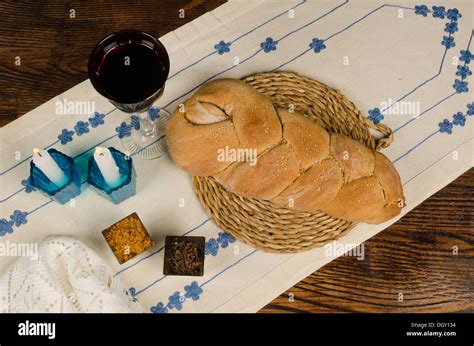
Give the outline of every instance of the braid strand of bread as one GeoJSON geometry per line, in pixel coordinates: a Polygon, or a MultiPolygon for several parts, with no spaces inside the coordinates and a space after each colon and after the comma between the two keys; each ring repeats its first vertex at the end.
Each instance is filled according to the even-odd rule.
{"type": "Polygon", "coordinates": [[[206,83],[174,113],[167,127],[166,137],[171,156],[177,165],[192,175],[213,177],[228,190],[245,197],[269,200],[275,205],[309,212],[322,211],[334,217],[356,222],[381,223],[398,215],[405,202],[399,175],[387,157],[344,135],[328,132],[317,124],[300,113],[281,108],[275,109],[269,99],[242,81],[231,79],[222,79],[206,83]],[[253,149],[256,153],[256,165],[249,161],[237,162],[218,160],[218,151],[224,149],[253,149]]]}

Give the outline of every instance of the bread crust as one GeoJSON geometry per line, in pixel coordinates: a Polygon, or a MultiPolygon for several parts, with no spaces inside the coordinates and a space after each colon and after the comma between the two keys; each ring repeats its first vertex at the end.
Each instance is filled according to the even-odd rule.
{"type": "Polygon", "coordinates": [[[402,185],[397,171],[387,157],[342,134],[330,133],[300,113],[281,108],[275,109],[269,99],[244,82],[232,79],[222,79],[206,83],[173,114],[165,134],[171,156],[178,165],[192,175],[212,176],[228,190],[245,197],[268,200],[278,206],[310,212],[323,211],[334,217],[356,222],[381,223],[398,215],[405,202],[402,185]],[[231,150],[254,150],[256,161],[232,162],[218,159],[218,151],[224,148],[231,150]]]}
{"type": "Polygon", "coordinates": [[[299,167],[297,157],[290,145],[282,143],[259,156],[257,164],[253,166],[249,163],[245,162],[241,163],[235,163],[223,171],[215,176],[216,180],[229,190],[246,197],[251,198],[270,199],[276,196],[280,193],[293,181],[299,176],[299,167]]]}

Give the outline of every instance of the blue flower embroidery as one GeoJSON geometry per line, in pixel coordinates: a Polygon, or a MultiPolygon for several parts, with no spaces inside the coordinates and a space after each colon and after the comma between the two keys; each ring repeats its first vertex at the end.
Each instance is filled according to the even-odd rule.
{"type": "Polygon", "coordinates": [[[132,297],[135,297],[136,295],[136,289],[134,287],[130,287],[132,288],[129,288],[129,292],[132,297]]]}
{"type": "Polygon", "coordinates": [[[457,112],[457,113],[453,115],[453,125],[457,125],[462,127],[464,126],[466,122],[466,118],[463,114],[462,112],[457,112]]]}
{"type": "Polygon", "coordinates": [[[324,44],[324,40],[316,38],[313,38],[311,44],[310,42],[309,46],[315,53],[319,53],[326,48],[326,45],[324,44]]]}
{"type": "Polygon", "coordinates": [[[439,125],[440,130],[438,130],[442,133],[445,133],[452,134],[452,132],[453,124],[446,119],[444,119],[443,122],[440,122],[439,125]]]}
{"type": "Polygon", "coordinates": [[[453,85],[453,87],[456,91],[456,93],[459,93],[466,92],[470,89],[468,89],[468,84],[466,81],[462,81],[458,79],[456,79],[453,85]]]}
{"type": "Polygon", "coordinates": [[[222,39],[219,43],[214,46],[219,55],[230,52],[230,48],[229,48],[231,44],[230,42],[225,43],[222,39]]]}
{"type": "Polygon", "coordinates": [[[264,51],[266,53],[276,50],[276,46],[278,43],[278,41],[274,41],[271,37],[267,37],[265,41],[260,44],[260,46],[264,51]]]}
{"type": "Polygon", "coordinates": [[[130,122],[131,128],[132,126],[135,130],[139,130],[140,128],[140,120],[138,116],[136,115],[132,115],[131,118],[131,124],[130,122]]]}
{"type": "Polygon", "coordinates": [[[467,104],[467,115],[471,116],[474,115],[474,102],[473,102],[469,104],[467,104]]]}
{"type": "Polygon", "coordinates": [[[80,121],[78,121],[76,125],[74,127],[75,133],[76,131],[77,136],[81,136],[82,134],[90,132],[89,131],[89,127],[88,129],[89,124],[88,122],[80,121]]]}
{"type": "Polygon", "coordinates": [[[219,246],[216,240],[217,239],[212,238],[208,240],[205,245],[205,255],[207,255],[211,254],[212,256],[216,256],[218,252],[219,246]]]}
{"type": "Polygon", "coordinates": [[[105,115],[97,112],[96,112],[88,119],[92,127],[95,128],[99,126],[104,124],[104,119],[105,115]]]}
{"type": "Polygon", "coordinates": [[[384,119],[384,117],[379,108],[375,108],[371,110],[370,109],[368,113],[369,113],[368,119],[372,121],[375,124],[381,123],[379,122],[384,119]]]}
{"type": "Polygon", "coordinates": [[[159,119],[160,113],[160,108],[155,107],[151,107],[148,111],[150,119],[153,121],[155,121],[158,117],[159,119]]]}
{"type": "Polygon", "coordinates": [[[452,34],[458,31],[458,27],[457,22],[450,22],[445,24],[445,28],[444,31],[448,33],[452,34]]]}
{"type": "Polygon", "coordinates": [[[455,47],[454,37],[443,36],[443,39],[441,43],[444,46],[448,49],[455,47]]]}
{"type": "Polygon", "coordinates": [[[446,14],[445,11],[445,7],[443,6],[432,6],[433,13],[433,17],[435,18],[439,18],[444,19],[446,14]]]}
{"type": "Polygon", "coordinates": [[[233,236],[225,232],[219,232],[218,235],[217,241],[223,249],[227,247],[229,243],[234,243],[236,240],[233,236]]]}
{"type": "Polygon", "coordinates": [[[457,19],[462,17],[463,16],[459,13],[458,9],[454,8],[455,9],[448,9],[447,12],[446,17],[452,21],[457,21],[457,19]]]}
{"type": "Polygon", "coordinates": [[[186,298],[191,298],[195,301],[199,299],[200,293],[201,295],[203,291],[196,281],[192,281],[191,285],[184,286],[186,287],[184,288],[186,292],[185,295],[186,298]]]}
{"type": "Polygon", "coordinates": [[[458,65],[457,68],[458,72],[457,70],[456,75],[461,76],[462,79],[465,79],[467,76],[472,75],[472,72],[467,65],[458,65]]]}
{"type": "Polygon", "coordinates": [[[66,129],[63,129],[61,133],[58,137],[58,140],[59,138],[61,144],[64,145],[73,140],[72,138],[74,133],[74,131],[70,131],[66,129]]]}
{"type": "Polygon", "coordinates": [[[474,54],[473,54],[468,50],[461,50],[460,52],[460,56],[459,60],[463,61],[467,64],[469,64],[474,58],[474,54]]]}
{"type": "Polygon", "coordinates": [[[429,11],[428,7],[425,5],[416,5],[415,8],[415,14],[425,16],[423,17],[427,17],[427,14],[429,11]]]}
{"type": "Polygon", "coordinates": [[[150,309],[151,312],[154,313],[167,313],[168,311],[167,307],[165,307],[163,303],[159,302],[156,306],[152,306],[150,309]]]}
{"type": "Polygon", "coordinates": [[[20,226],[27,223],[27,218],[26,218],[28,214],[27,212],[23,212],[19,210],[15,210],[11,216],[10,217],[13,222],[14,222],[15,226],[19,227],[20,226]]]}
{"type": "Polygon", "coordinates": [[[21,183],[25,188],[25,192],[27,193],[31,193],[33,191],[37,191],[31,183],[30,177],[29,177],[26,179],[21,181],[21,183]]]}
{"type": "Polygon", "coordinates": [[[174,294],[168,297],[169,301],[168,306],[170,309],[175,308],[178,310],[181,310],[182,308],[182,303],[184,298],[182,297],[178,291],[177,291],[173,293],[174,294]]]}
{"type": "Polygon", "coordinates": [[[120,126],[115,129],[117,133],[119,138],[127,137],[131,135],[131,130],[132,126],[124,122],[122,122],[120,126]]]}
{"type": "Polygon", "coordinates": [[[8,233],[12,233],[13,231],[13,226],[14,222],[13,221],[9,221],[5,219],[0,219],[0,236],[3,236],[8,233]]]}

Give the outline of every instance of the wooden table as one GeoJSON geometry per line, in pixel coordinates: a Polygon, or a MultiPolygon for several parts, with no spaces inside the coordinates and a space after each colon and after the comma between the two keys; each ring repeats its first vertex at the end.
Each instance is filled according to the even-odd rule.
{"type": "MultiPolygon", "coordinates": [[[[409,213],[404,218],[365,243],[365,260],[360,261],[353,257],[339,257],[282,294],[260,311],[266,312],[435,312],[474,311],[474,278],[473,271],[474,243],[473,226],[474,170],[471,169],[409,213]],[[455,246],[459,253],[452,253],[455,246]]],[[[94,44],[109,33],[125,28],[136,28],[161,36],[222,4],[222,0],[196,0],[188,1],[163,0],[159,1],[140,1],[138,5],[133,1],[104,1],[99,4],[90,4],[49,1],[18,3],[12,1],[0,2],[0,127],[6,124],[87,78],[87,58],[94,44]],[[21,66],[14,65],[16,56],[21,56],[21,66]],[[185,18],[179,18],[179,9],[185,9],[185,18]],[[70,18],[73,9],[76,18],[70,18]]]]}

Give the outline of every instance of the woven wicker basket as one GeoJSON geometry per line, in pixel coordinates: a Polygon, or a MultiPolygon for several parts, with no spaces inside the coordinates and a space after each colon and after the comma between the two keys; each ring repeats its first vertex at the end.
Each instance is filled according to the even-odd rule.
{"type": "MultiPolygon", "coordinates": [[[[298,252],[321,246],[347,233],[356,224],[329,216],[323,212],[309,213],[275,206],[269,201],[245,198],[228,191],[211,177],[195,176],[193,180],[196,193],[208,215],[223,229],[244,243],[267,252],[290,253],[298,252]]],[[[361,115],[356,106],[337,90],[315,80],[290,72],[269,72],[250,75],[242,80],[270,98],[275,107],[293,107],[329,131],[345,134],[371,148],[378,150],[389,146],[393,139],[392,130],[381,124],[375,124],[361,115]],[[372,136],[368,129],[376,130],[381,136],[378,140],[372,136]]]]}

